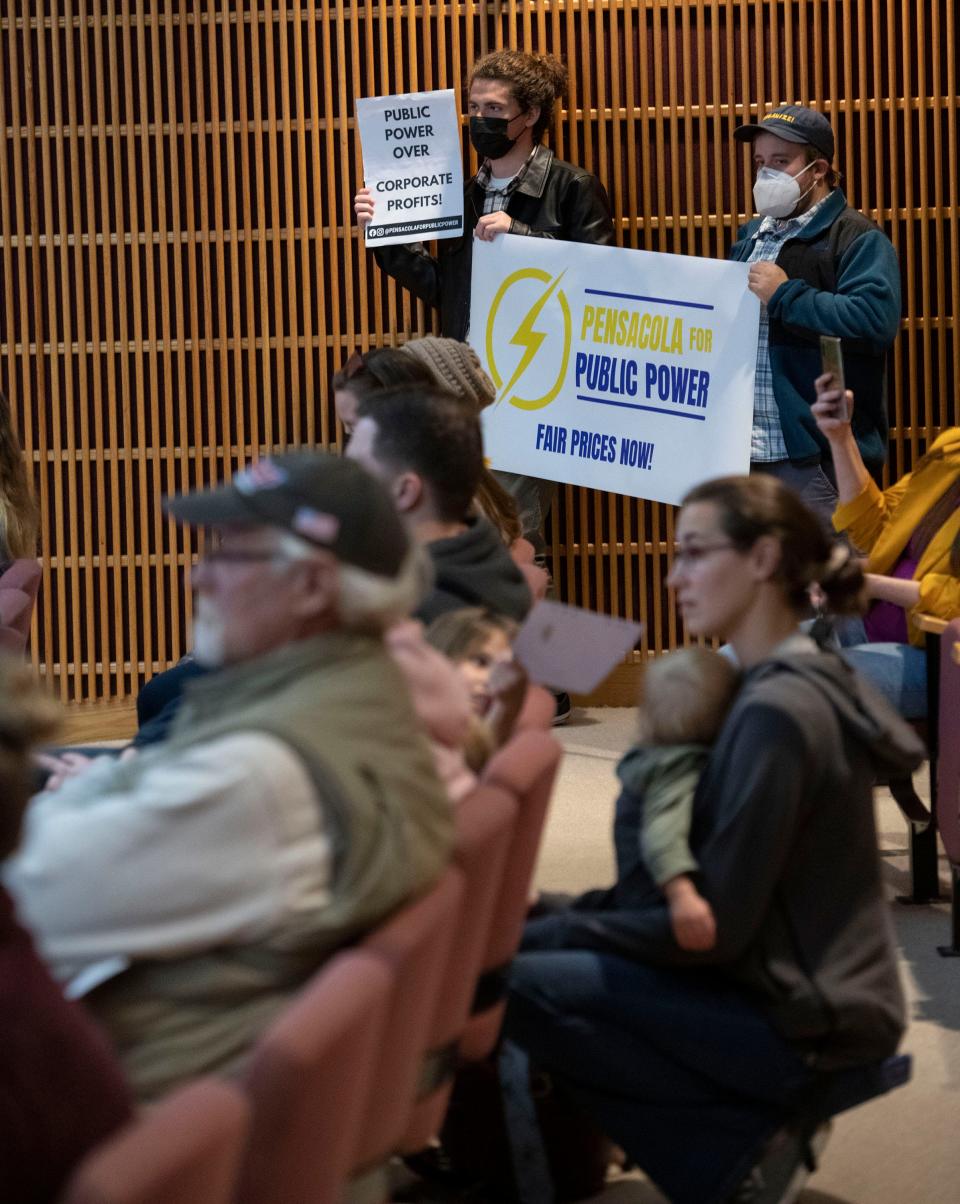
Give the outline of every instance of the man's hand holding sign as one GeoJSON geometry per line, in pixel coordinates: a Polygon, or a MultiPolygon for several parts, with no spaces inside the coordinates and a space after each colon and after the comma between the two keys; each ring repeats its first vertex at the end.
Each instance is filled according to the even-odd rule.
{"type": "Polygon", "coordinates": [[[512,219],[506,211],[501,210],[496,212],[482,215],[478,220],[474,231],[475,237],[483,241],[493,241],[497,234],[509,232],[512,224],[512,219]]]}

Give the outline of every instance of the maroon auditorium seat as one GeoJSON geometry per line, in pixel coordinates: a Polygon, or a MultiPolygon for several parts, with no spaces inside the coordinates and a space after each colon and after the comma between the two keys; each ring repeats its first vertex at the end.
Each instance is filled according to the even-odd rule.
{"type": "Polygon", "coordinates": [[[249,1125],[249,1106],[240,1089],[228,1083],[210,1078],[197,1081],[165,1098],[87,1156],[72,1177],[60,1204],[201,1204],[225,1204],[232,1199],[243,1144],[249,1125]]]}
{"type": "Polygon", "coordinates": [[[243,1162],[236,1204],[336,1204],[349,1171],[358,1128],[372,1086],[375,1060],[380,1044],[394,977],[384,961],[362,951],[350,950],[338,955],[325,965],[270,1027],[257,1044],[244,1083],[253,1107],[253,1123],[243,1162]]]}
{"type": "Polygon", "coordinates": [[[376,1060],[374,1089],[369,1093],[352,1158],[354,1178],[364,1179],[363,1199],[371,1199],[382,1167],[398,1147],[412,1113],[422,1058],[427,1049],[436,1001],[461,915],[464,887],[463,874],[451,865],[427,894],[406,906],[362,941],[360,948],[385,961],[395,979],[388,1003],[387,1019],[376,1060]]]}
{"type": "Polygon", "coordinates": [[[501,788],[518,801],[517,820],[495,914],[472,1015],[460,1044],[462,1058],[478,1061],[487,1056],[495,1045],[503,1018],[505,973],[519,943],[529,903],[530,888],[548,806],[562,751],[556,741],[544,731],[525,731],[517,734],[492,757],[483,771],[482,782],[501,788]]]}
{"type": "Polygon", "coordinates": [[[516,803],[503,790],[481,783],[458,803],[456,813],[455,863],[463,875],[465,891],[462,912],[433,1013],[426,1055],[421,1067],[417,1098],[400,1143],[399,1152],[410,1153],[423,1149],[440,1129],[451,1091],[460,1040],[470,1014],[480,970],[486,954],[517,815],[516,803]]]}

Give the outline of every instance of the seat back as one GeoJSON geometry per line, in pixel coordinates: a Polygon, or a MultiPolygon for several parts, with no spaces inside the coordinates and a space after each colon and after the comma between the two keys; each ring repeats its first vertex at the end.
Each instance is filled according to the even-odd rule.
{"type": "Polygon", "coordinates": [[[0,590],[0,649],[18,655],[25,651],[28,638],[29,625],[33,609],[33,602],[23,591],[12,589],[0,590]]]}
{"type": "Polygon", "coordinates": [[[531,730],[538,731],[550,731],[556,711],[556,702],[553,695],[541,686],[529,685],[523,705],[514,727],[514,733],[531,730]]]}
{"type": "Polygon", "coordinates": [[[37,560],[22,558],[12,562],[0,577],[0,647],[12,652],[21,653],[25,650],[29,635],[30,625],[41,578],[41,570],[37,560]]]}
{"type": "Polygon", "coordinates": [[[951,621],[942,634],[940,648],[940,679],[937,814],[938,827],[948,858],[954,866],[960,866],[960,728],[960,663],[956,654],[960,644],[960,617],[951,621]]]}
{"type": "Polygon", "coordinates": [[[517,800],[517,819],[504,873],[472,1015],[460,1044],[461,1056],[472,1061],[488,1056],[498,1036],[504,1007],[503,984],[506,970],[519,944],[529,904],[530,888],[549,802],[562,751],[556,741],[545,732],[527,731],[516,734],[488,763],[483,774],[484,783],[500,787],[517,800]]]}
{"type": "Polygon", "coordinates": [[[468,1020],[479,974],[488,947],[496,903],[502,884],[517,813],[516,802],[499,788],[479,783],[457,806],[454,861],[464,877],[464,900],[460,920],[434,1010],[426,1056],[421,1067],[418,1095],[398,1149],[405,1153],[423,1149],[440,1128],[452,1087],[459,1041],[468,1020]]]}
{"type": "Polygon", "coordinates": [[[42,571],[39,562],[33,558],[19,558],[9,563],[7,568],[0,576],[0,590],[11,588],[20,590],[27,594],[32,600],[36,600],[42,575],[42,571]]]}
{"type": "Polygon", "coordinates": [[[352,1156],[353,1168],[361,1171],[389,1157],[399,1145],[414,1104],[421,1061],[428,1044],[435,1005],[461,912],[464,886],[461,871],[451,865],[427,894],[402,909],[363,940],[361,948],[386,963],[395,976],[375,1067],[376,1084],[367,1101],[352,1156]]]}
{"type": "Polygon", "coordinates": [[[249,1126],[250,1108],[241,1091],[230,1083],[203,1078],[171,1094],[89,1154],[74,1172],[60,1204],[199,1204],[225,1204],[232,1199],[243,1145],[249,1126]]]}
{"type": "Polygon", "coordinates": [[[262,1036],[254,1052],[244,1083],[253,1108],[253,1122],[242,1165],[236,1204],[297,1204],[306,1198],[314,1204],[336,1204],[349,1172],[358,1128],[372,1086],[375,1060],[383,1030],[394,977],[385,962],[364,951],[348,950],[330,960],[262,1036]]]}

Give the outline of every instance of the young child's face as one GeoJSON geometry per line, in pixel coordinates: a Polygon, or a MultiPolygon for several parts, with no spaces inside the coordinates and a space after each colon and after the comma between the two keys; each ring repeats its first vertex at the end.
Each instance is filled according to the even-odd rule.
{"type": "Polygon", "coordinates": [[[483,643],[473,654],[458,663],[458,667],[469,688],[472,707],[477,715],[483,716],[489,708],[490,702],[489,684],[492,671],[497,664],[512,661],[513,655],[512,648],[505,633],[495,628],[488,631],[483,643]]]}

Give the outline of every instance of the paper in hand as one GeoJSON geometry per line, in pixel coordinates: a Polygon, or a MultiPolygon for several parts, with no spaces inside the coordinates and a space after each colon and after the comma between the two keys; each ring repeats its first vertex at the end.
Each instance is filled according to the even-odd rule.
{"type": "Polygon", "coordinates": [[[533,682],[555,689],[581,694],[591,693],[635,645],[643,629],[640,623],[612,617],[545,599],[537,604],[528,616],[513,643],[514,654],[533,682]]]}

